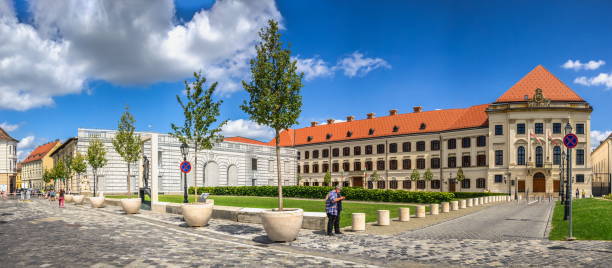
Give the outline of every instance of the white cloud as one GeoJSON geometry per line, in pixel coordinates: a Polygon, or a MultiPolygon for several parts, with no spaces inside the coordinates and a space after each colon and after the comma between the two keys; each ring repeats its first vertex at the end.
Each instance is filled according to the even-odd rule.
{"type": "Polygon", "coordinates": [[[26,157],[28,156],[30,152],[34,149],[35,142],[36,140],[35,136],[31,135],[21,139],[18,144],[17,147],[17,157],[19,161],[21,161],[26,157]]]}
{"type": "Polygon", "coordinates": [[[178,81],[190,77],[193,71],[201,70],[210,81],[219,81],[219,90],[224,94],[241,89],[238,81],[248,76],[248,60],[255,55],[254,45],[258,40],[257,30],[266,25],[268,19],[280,20],[281,16],[273,0],[259,1],[218,1],[210,9],[198,11],[189,22],[179,23],[175,15],[174,1],[170,0],[90,1],[72,1],[42,0],[29,2],[33,24],[20,23],[16,18],[11,1],[2,0],[0,6],[0,108],[23,110],[53,104],[53,97],[81,92],[85,89],[86,81],[99,79],[122,85],[144,85],[162,81],[178,81]]]}
{"type": "Polygon", "coordinates": [[[387,63],[384,59],[380,58],[364,58],[363,54],[356,51],[351,54],[351,55],[340,60],[334,68],[337,69],[343,70],[344,74],[349,77],[360,76],[365,75],[371,71],[380,68],[385,68],[390,69],[391,65],[387,63]]]}
{"type": "Polygon", "coordinates": [[[301,59],[299,56],[294,58],[297,62],[297,68],[298,72],[304,72],[304,79],[308,81],[318,77],[327,77],[333,75],[333,70],[329,67],[328,63],[318,57],[301,59]]]}
{"type": "Polygon", "coordinates": [[[237,120],[231,120],[226,123],[222,128],[222,133],[225,137],[229,137],[238,136],[255,139],[263,141],[268,141],[274,137],[274,131],[270,128],[266,126],[262,126],[250,120],[239,119],[237,120]]]}
{"type": "Polygon", "coordinates": [[[611,134],[612,134],[612,131],[611,130],[605,131],[591,130],[590,135],[591,139],[591,143],[592,147],[596,147],[611,134]]]}
{"type": "Polygon", "coordinates": [[[1,128],[8,132],[11,132],[19,128],[19,125],[17,124],[10,124],[7,122],[2,122],[4,123],[0,123],[0,128],[1,128]]]}
{"type": "Polygon", "coordinates": [[[574,80],[574,83],[583,85],[588,86],[604,86],[608,89],[612,89],[612,73],[601,73],[596,76],[588,78],[584,76],[578,77],[574,80]]]}
{"type": "Polygon", "coordinates": [[[587,62],[583,63],[582,63],[578,60],[574,61],[570,59],[561,66],[565,69],[572,69],[576,71],[583,70],[595,70],[599,68],[601,66],[605,64],[605,61],[601,60],[595,61],[591,60],[587,62]]]}

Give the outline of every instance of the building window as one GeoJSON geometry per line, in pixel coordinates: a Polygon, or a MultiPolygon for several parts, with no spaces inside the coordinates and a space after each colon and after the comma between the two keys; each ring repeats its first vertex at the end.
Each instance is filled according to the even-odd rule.
{"type": "Polygon", "coordinates": [[[470,179],[466,178],[462,181],[461,182],[461,187],[464,189],[469,189],[470,187],[470,179]]]}
{"type": "Polygon", "coordinates": [[[251,160],[251,164],[252,170],[256,171],[257,169],[257,160],[256,158],[252,158],[251,160]]]}
{"type": "Polygon", "coordinates": [[[314,150],[313,153],[312,157],[314,158],[312,159],[316,159],[319,158],[319,152],[318,150],[314,150]]]}
{"type": "Polygon", "coordinates": [[[356,156],[361,155],[361,147],[359,146],[355,146],[353,150],[354,150],[354,155],[356,156]]]}
{"type": "Polygon", "coordinates": [[[401,167],[405,170],[411,169],[411,160],[409,159],[403,159],[402,161],[403,167],[401,167]]]}
{"type": "Polygon", "coordinates": [[[584,178],[584,174],[576,174],[576,182],[579,183],[583,183],[585,182],[584,178]]]}
{"type": "Polygon", "coordinates": [[[409,189],[413,188],[411,186],[411,180],[403,180],[402,184],[402,188],[405,189],[409,189]]]}
{"type": "Polygon", "coordinates": [[[366,170],[368,171],[372,171],[373,169],[373,165],[372,161],[367,161],[365,162],[366,170]]]}
{"type": "Polygon", "coordinates": [[[350,162],[343,162],[343,171],[349,171],[350,169],[350,162]]]}
{"type": "Polygon", "coordinates": [[[304,155],[305,157],[305,159],[309,159],[310,153],[309,151],[305,151],[304,155]]]}
{"type": "Polygon", "coordinates": [[[544,128],[543,123],[535,123],[535,133],[538,134],[543,134],[544,132],[544,128]]]}
{"type": "Polygon", "coordinates": [[[576,124],[576,134],[582,134],[586,133],[584,131],[584,124],[576,124]]]}
{"type": "Polygon", "coordinates": [[[350,147],[344,147],[343,150],[343,156],[350,156],[350,147]]]}
{"type": "Polygon", "coordinates": [[[519,146],[517,152],[517,164],[520,165],[524,165],[526,164],[525,159],[525,148],[523,146],[519,146]]]}
{"type": "Polygon", "coordinates": [[[322,157],[324,158],[328,158],[329,156],[329,149],[325,149],[323,150],[322,151],[322,157]]]}
{"type": "Polygon", "coordinates": [[[440,189],[440,180],[432,180],[431,183],[431,189],[440,189]]]}
{"type": "Polygon", "coordinates": [[[471,145],[471,139],[468,137],[464,137],[466,138],[462,138],[462,148],[469,148],[471,145]]]}
{"type": "Polygon", "coordinates": [[[560,165],[561,159],[561,147],[559,146],[555,146],[553,149],[553,164],[558,165],[560,165]]]}
{"type": "Polygon", "coordinates": [[[486,146],[486,136],[478,136],[477,139],[477,147],[482,147],[486,146]]]}
{"type": "Polygon", "coordinates": [[[502,183],[503,181],[503,175],[498,175],[500,174],[496,175],[495,176],[495,180],[494,178],[495,183],[502,183]]]}
{"type": "Polygon", "coordinates": [[[541,146],[537,146],[535,149],[536,161],[536,167],[543,167],[543,148],[541,146]]]}
{"type": "Polygon", "coordinates": [[[332,157],[339,157],[339,148],[333,148],[332,151],[332,157]]]}
{"type": "Polygon", "coordinates": [[[456,149],[456,139],[449,139],[447,142],[447,148],[450,149],[456,149]]]}
{"type": "Polygon", "coordinates": [[[301,154],[298,150],[297,155],[297,160],[300,160],[301,158],[301,154]]]}
{"type": "Polygon", "coordinates": [[[361,171],[361,163],[358,161],[357,161],[353,163],[354,167],[354,171],[361,171]]]}
{"type": "Polygon", "coordinates": [[[503,135],[503,125],[495,125],[495,135],[503,135]]]}
{"type": "Polygon", "coordinates": [[[584,149],[577,149],[576,152],[576,165],[584,165],[584,149]]]}
{"type": "Polygon", "coordinates": [[[349,187],[350,186],[350,182],[348,181],[344,181],[342,184],[343,187],[349,187]]]}
{"type": "Polygon", "coordinates": [[[390,180],[390,185],[389,185],[391,189],[397,189],[398,187],[398,182],[396,180],[392,180],[391,182],[390,180]]]}
{"type": "Polygon", "coordinates": [[[479,154],[481,155],[477,155],[477,166],[484,166],[488,165],[486,163],[486,155],[484,154],[479,154]]]}
{"type": "Polygon", "coordinates": [[[319,186],[319,182],[313,182],[313,186],[319,186]]]}
{"type": "Polygon", "coordinates": [[[297,168],[297,172],[299,175],[300,171],[300,167],[298,164],[297,168]]]}
{"type": "Polygon", "coordinates": [[[332,172],[339,172],[339,163],[332,163],[332,172]]]}
{"type": "Polygon", "coordinates": [[[322,172],[325,173],[329,171],[329,164],[327,163],[323,163],[322,166],[322,172]]]}
{"type": "Polygon", "coordinates": [[[436,169],[440,168],[440,158],[431,158],[431,167],[432,169],[436,169]]]}
{"type": "Polygon", "coordinates": [[[310,186],[310,183],[308,182],[304,182],[304,186],[310,186]]]}
{"type": "Polygon", "coordinates": [[[307,164],[303,165],[303,172],[305,173],[309,173],[309,165],[305,165],[307,164]]]}
{"type": "Polygon", "coordinates": [[[368,181],[367,184],[368,189],[373,189],[373,182],[372,181],[368,181]]]}
{"type": "Polygon", "coordinates": [[[464,155],[462,158],[462,167],[470,167],[471,165],[471,159],[470,155],[464,155]]]}
{"type": "Polygon", "coordinates": [[[416,150],[419,151],[425,151],[425,143],[424,141],[420,141],[416,143],[416,150]]]}
{"type": "Polygon", "coordinates": [[[503,150],[496,150],[495,153],[495,165],[496,165],[500,166],[503,165],[503,150]]]}
{"type": "Polygon", "coordinates": [[[393,143],[389,144],[389,152],[392,153],[397,153],[397,143],[393,143]]]}
{"type": "Polygon", "coordinates": [[[381,181],[377,181],[377,189],[383,189],[387,188],[385,186],[385,181],[383,180],[379,180],[381,181]]]}
{"type": "Polygon", "coordinates": [[[373,149],[372,145],[366,145],[365,148],[365,154],[368,155],[372,154],[373,153],[373,149]]]}
{"type": "Polygon", "coordinates": [[[421,158],[417,159],[417,169],[425,169],[425,160],[424,158],[421,158]]]}
{"type": "Polygon", "coordinates": [[[383,160],[378,160],[377,163],[377,170],[385,170],[385,161],[383,160]]]}
{"type": "Polygon", "coordinates": [[[319,166],[318,164],[314,164],[312,165],[313,173],[319,173],[319,166]]]}
{"type": "Polygon", "coordinates": [[[385,145],[383,144],[378,144],[377,147],[377,154],[384,154],[385,152],[385,145]]]}
{"type": "Polygon", "coordinates": [[[561,123],[553,123],[553,134],[560,134],[561,132],[561,123]]]}
{"type": "Polygon", "coordinates": [[[516,125],[517,129],[517,134],[524,134],[526,133],[525,124],[523,123],[519,123],[516,125]]]}
{"type": "Polygon", "coordinates": [[[434,151],[440,150],[440,141],[438,140],[432,140],[430,143],[431,150],[434,151]]]}
{"type": "Polygon", "coordinates": [[[418,180],[417,183],[417,189],[424,189],[426,188],[426,184],[425,180],[418,180]]]}
{"type": "Polygon", "coordinates": [[[448,157],[448,167],[451,168],[455,168],[456,166],[456,157],[454,156],[450,156],[452,157],[448,157]]]}
{"type": "Polygon", "coordinates": [[[339,185],[339,182],[338,181],[334,181],[333,183],[332,181],[332,186],[334,186],[334,187],[339,185]]]}
{"type": "Polygon", "coordinates": [[[481,188],[481,189],[486,187],[486,180],[484,178],[480,178],[476,180],[476,188],[481,188]]]}
{"type": "Polygon", "coordinates": [[[411,142],[405,142],[402,144],[402,148],[403,152],[411,152],[411,142]]]}
{"type": "Polygon", "coordinates": [[[392,170],[397,170],[398,165],[397,160],[393,159],[389,161],[389,169],[392,170]]]}

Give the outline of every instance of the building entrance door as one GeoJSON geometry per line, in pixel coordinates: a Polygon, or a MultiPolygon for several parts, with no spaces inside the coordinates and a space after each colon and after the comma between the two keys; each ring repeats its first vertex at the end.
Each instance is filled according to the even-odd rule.
{"type": "Polygon", "coordinates": [[[455,192],[456,190],[456,180],[454,179],[450,179],[449,182],[449,192],[455,192]]]}
{"type": "Polygon", "coordinates": [[[560,181],[558,180],[554,180],[553,183],[553,192],[558,193],[560,189],[559,190],[560,186],[560,181]]]}
{"type": "Polygon", "coordinates": [[[525,180],[519,180],[518,183],[518,192],[525,192],[525,180]]]}
{"type": "Polygon", "coordinates": [[[546,192],[546,183],[545,176],[543,173],[537,172],[533,177],[533,192],[546,192]]]}
{"type": "Polygon", "coordinates": [[[353,177],[352,180],[352,186],[355,187],[363,187],[363,177],[353,177]]]}

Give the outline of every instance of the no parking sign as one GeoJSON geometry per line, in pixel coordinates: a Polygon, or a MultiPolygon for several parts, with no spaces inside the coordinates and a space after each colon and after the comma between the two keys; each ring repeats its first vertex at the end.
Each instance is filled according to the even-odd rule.
{"type": "Polygon", "coordinates": [[[576,147],[578,143],[578,138],[575,134],[569,133],[571,134],[567,134],[563,139],[563,142],[566,147],[571,149],[572,148],[576,147]]]}
{"type": "Polygon", "coordinates": [[[191,169],[191,165],[190,162],[186,161],[183,161],[180,165],[181,172],[185,173],[189,173],[191,169]]]}

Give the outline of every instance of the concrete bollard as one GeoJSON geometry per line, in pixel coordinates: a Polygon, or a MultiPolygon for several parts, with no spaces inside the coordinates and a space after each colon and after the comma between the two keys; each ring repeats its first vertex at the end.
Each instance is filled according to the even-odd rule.
{"type": "Polygon", "coordinates": [[[474,206],[479,206],[480,205],[479,200],[479,198],[473,198],[474,202],[474,206]]]}
{"type": "Polygon", "coordinates": [[[449,202],[443,202],[441,203],[442,207],[442,213],[448,213],[450,210],[449,202]]]}
{"type": "Polygon", "coordinates": [[[409,221],[410,219],[410,208],[406,207],[407,208],[399,208],[399,221],[404,222],[409,221]]]}
{"type": "Polygon", "coordinates": [[[419,218],[425,218],[425,212],[426,210],[424,205],[418,205],[416,208],[416,217],[419,218]]]}
{"type": "Polygon", "coordinates": [[[430,214],[433,215],[438,215],[439,213],[439,204],[430,204],[430,214]]]}
{"type": "Polygon", "coordinates": [[[390,215],[389,210],[377,210],[378,216],[378,218],[377,225],[381,226],[385,226],[390,225],[390,215]]]}
{"type": "Polygon", "coordinates": [[[365,231],[366,225],[366,214],[364,213],[352,213],[352,231],[365,231]]]}
{"type": "Polygon", "coordinates": [[[484,201],[484,197],[479,197],[478,200],[479,198],[479,203],[480,205],[484,205],[485,204],[484,201]]]}
{"type": "Polygon", "coordinates": [[[471,198],[467,200],[467,207],[473,207],[473,200],[474,202],[473,198],[471,198]]]}
{"type": "Polygon", "coordinates": [[[467,203],[465,199],[461,199],[463,200],[460,200],[460,209],[465,209],[467,207],[467,203]]]}
{"type": "Polygon", "coordinates": [[[459,202],[457,201],[451,201],[451,209],[452,211],[456,211],[459,210],[459,202]]]}

